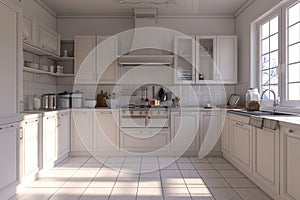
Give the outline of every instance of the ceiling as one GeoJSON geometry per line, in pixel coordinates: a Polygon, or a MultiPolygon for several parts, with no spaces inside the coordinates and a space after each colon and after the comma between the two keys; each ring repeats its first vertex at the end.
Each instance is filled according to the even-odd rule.
{"type": "Polygon", "coordinates": [[[159,14],[186,15],[194,15],[205,14],[218,15],[222,14],[233,15],[237,15],[241,12],[255,0],[127,0],[134,3],[138,2],[145,1],[155,2],[155,4],[151,4],[131,5],[127,4],[123,5],[116,5],[115,0],[34,0],[46,7],[58,16],[60,15],[75,14],[101,14],[118,15],[122,14],[127,15],[132,15],[133,13],[132,8],[139,7],[147,7],[158,8],[159,14]],[[175,2],[177,3],[161,4],[156,3],[163,2],[170,2],[175,2]]]}

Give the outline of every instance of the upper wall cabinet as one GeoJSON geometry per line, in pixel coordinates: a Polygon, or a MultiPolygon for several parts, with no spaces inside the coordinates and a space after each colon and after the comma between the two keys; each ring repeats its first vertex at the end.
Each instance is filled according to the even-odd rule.
{"type": "Polygon", "coordinates": [[[105,84],[116,84],[118,77],[118,68],[117,61],[113,59],[117,57],[117,39],[106,36],[98,36],[92,35],[88,36],[84,35],[82,36],[75,36],[75,65],[76,83],[85,84],[98,84],[96,83],[105,84]],[[96,45],[101,43],[105,41],[104,45],[96,45]]]}
{"type": "Polygon", "coordinates": [[[215,36],[196,36],[196,72],[196,83],[200,84],[205,82],[208,83],[212,81],[216,80],[216,66],[217,56],[216,47],[217,37],[215,36]]]}
{"type": "Polygon", "coordinates": [[[217,74],[217,80],[222,82],[225,84],[236,84],[237,82],[237,36],[217,36],[217,74]]]}
{"type": "Polygon", "coordinates": [[[34,20],[26,16],[23,16],[23,33],[24,49],[38,55],[42,55],[58,57],[60,56],[60,35],[56,32],[50,29],[45,26],[38,23],[34,20]]]}
{"type": "Polygon", "coordinates": [[[195,83],[195,47],[194,36],[177,36],[179,37],[175,37],[174,45],[174,49],[175,57],[174,64],[175,68],[174,73],[174,80],[176,84],[191,84],[195,83]]]}
{"type": "Polygon", "coordinates": [[[224,84],[237,84],[237,36],[196,36],[197,45],[196,52],[196,64],[197,68],[196,79],[196,83],[201,84],[201,83],[224,84]]]}

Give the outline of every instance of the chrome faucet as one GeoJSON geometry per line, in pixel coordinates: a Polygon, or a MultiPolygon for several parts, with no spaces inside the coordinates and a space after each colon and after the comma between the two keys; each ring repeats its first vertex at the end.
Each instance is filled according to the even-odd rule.
{"type": "Polygon", "coordinates": [[[276,94],[273,90],[269,89],[267,89],[263,91],[261,95],[261,101],[263,98],[264,94],[268,91],[269,91],[273,94],[274,98],[273,105],[273,113],[277,112],[276,111],[276,106],[278,105],[278,101],[276,99],[276,94]]]}

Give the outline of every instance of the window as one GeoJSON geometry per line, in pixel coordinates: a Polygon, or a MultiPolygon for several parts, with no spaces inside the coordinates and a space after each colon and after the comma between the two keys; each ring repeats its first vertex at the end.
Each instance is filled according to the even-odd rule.
{"type": "Polygon", "coordinates": [[[287,101],[299,101],[300,99],[300,3],[298,3],[287,9],[287,64],[287,101]]]}
{"type": "MultiPolygon", "coordinates": [[[[265,90],[269,89],[273,90],[276,94],[276,100],[279,96],[279,77],[278,73],[279,59],[279,33],[278,16],[275,16],[260,26],[260,64],[260,76],[261,78],[260,83],[261,91],[265,91],[265,90]]],[[[267,100],[271,100],[274,98],[273,95],[270,95],[270,92],[266,92],[262,99],[267,100]]]]}
{"type": "MultiPolygon", "coordinates": [[[[258,40],[259,48],[258,58],[259,60],[259,84],[261,93],[268,89],[273,90],[276,94],[276,99],[280,99],[280,105],[285,106],[300,107],[300,0],[290,0],[288,3],[282,6],[274,12],[260,20],[258,23],[257,30],[259,30],[258,40]]],[[[267,101],[273,100],[273,96],[270,92],[266,92],[262,98],[267,101]]]]}

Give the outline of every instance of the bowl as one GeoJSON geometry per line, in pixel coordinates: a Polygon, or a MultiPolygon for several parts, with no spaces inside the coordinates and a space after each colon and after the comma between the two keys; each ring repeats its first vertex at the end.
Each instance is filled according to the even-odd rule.
{"type": "Polygon", "coordinates": [[[97,100],[85,100],[84,103],[85,107],[88,108],[95,108],[97,102],[95,101],[97,100]]]}
{"type": "Polygon", "coordinates": [[[118,99],[105,99],[106,101],[107,106],[110,108],[117,108],[118,104],[118,99]]]}

